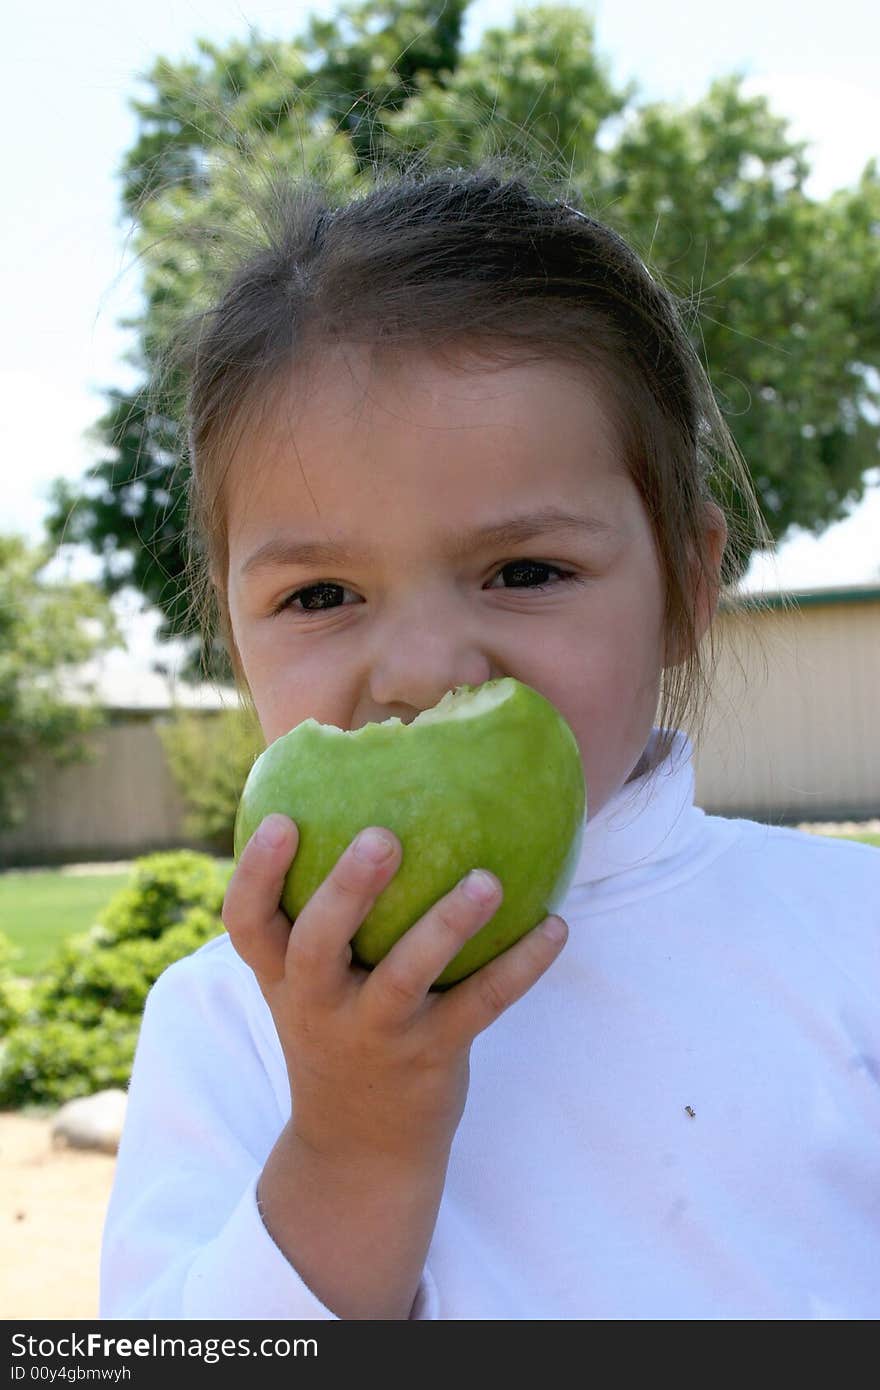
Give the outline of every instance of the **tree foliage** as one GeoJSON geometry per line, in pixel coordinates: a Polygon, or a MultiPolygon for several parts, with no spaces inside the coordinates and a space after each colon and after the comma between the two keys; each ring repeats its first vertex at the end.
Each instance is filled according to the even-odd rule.
{"type": "Polygon", "coordinates": [[[880,367],[880,186],[876,162],[869,164],[857,188],[838,192],[821,204],[802,192],[809,169],[801,145],[788,139],[785,121],[771,112],[764,97],[744,98],[739,77],[714,82],[703,102],[683,113],[655,103],[638,111],[609,157],[603,197],[613,203],[614,216],[660,269],[669,288],[693,303],[693,329],[721,406],[747,462],[772,533],[778,540],[796,525],[816,532],[847,514],[846,504],[864,494],[864,473],[878,464],[878,429],[870,419],[880,401],[867,369],[880,367]]]}
{"type": "MultiPolygon", "coordinates": [[[[424,167],[471,166],[490,154],[525,156],[546,175],[563,180],[585,209],[620,230],[679,300],[736,441],[747,459],[770,532],[779,541],[796,525],[818,533],[863,495],[866,472],[878,462],[880,327],[880,176],[873,160],[857,185],[816,202],[803,191],[810,170],[804,151],[764,97],[746,98],[739,73],[717,82],[689,108],[639,102],[635,85],[616,86],[596,49],[593,20],[574,8],[544,5],[516,10],[508,26],[486,30],[473,52],[462,52],[461,29],[468,0],[369,0],[342,5],[336,17],[309,20],[302,35],[285,43],[253,36],[222,47],[201,41],[195,58],[175,63],[160,57],[146,76],[150,95],[134,103],[140,130],[122,168],[122,196],[143,266],[145,307],[136,327],[143,384],[133,392],[108,391],[108,410],[97,426],[105,454],[87,483],[57,487],[51,525],[53,537],[85,542],[104,557],[106,589],[133,582],[165,615],[160,637],[191,632],[182,537],[185,512],[184,448],[180,422],[184,383],[167,372],[157,391],[155,368],[175,323],[207,301],[235,252],[235,232],[250,212],[238,195],[236,169],[278,165],[322,178],[332,199],[367,188],[376,171],[418,159],[424,167]]],[[[204,654],[214,669],[229,672],[218,652],[204,654]]]]}
{"type": "Polygon", "coordinates": [[[41,754],[61,763],[87,755],[83,736],[103,721],[103,712],[94,701],[94,688],[87,680],[72,684],[77,668],[96,653],[122,641],[108,600],[92,583],[49,581],[43,573],[52,555],[50,546],[30,546],[21,535],[0,535],[0,827],[8,828],[21,822],[27,802],[27,790],[34,780],[35,759],[41,754]]]}
{"type": "Polygon", "coordinates": [[[169,768],[186,807],[185,830],[188,835],[207,844],[221,854],[232,854],[235,815],[247,775],[265,744],[256,716],[249,710],[233,708],[208,715],[180,711],[159,730],[169,768]]]}

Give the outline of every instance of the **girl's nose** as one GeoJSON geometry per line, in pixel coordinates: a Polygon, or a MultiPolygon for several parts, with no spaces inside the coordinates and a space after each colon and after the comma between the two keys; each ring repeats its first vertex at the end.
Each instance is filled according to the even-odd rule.
{"type": "Polygon", "coordinates": [[[431,707],[456,685],[478,685],[503,672],[486,639],[487,633],[456,602],[446,603],[443,596],[434,593],[408,596],[408,602],[386,615],[375,631],[375,643],[370,654],[369,692],[376,705],[408,721],[423,710],[431,707]]]}
{"type": "Polygon", "coordinates": [[[433,707],[451,690],[460,685],[477,686],[492,678],[493,674],[489,666],[482,666],[480,675],[471,668],[471,674],[466,673],[443,680],[427,680],[424,674],[415,674],[408,678],[402,674],[394,678],[384,678],[372,681],[370,688],[371,699],[375,706],[385,712],[378,717],[382,719],[397,717],[405,724],[409,723],[425,710],[433,707]]]}
{"type": "Polygon", "coordinates": [[[417,654],[402,651],[390,656],[371,672],[369,683],[371,699],[377,707],[386,711],[385,718],[395,715],[407,724],[424,710],[433,707],[449,691],[460,685],[479,685],[504,672],[496,670],[486,654],[472,652],[442,661],[419,660],[417,654]]]}

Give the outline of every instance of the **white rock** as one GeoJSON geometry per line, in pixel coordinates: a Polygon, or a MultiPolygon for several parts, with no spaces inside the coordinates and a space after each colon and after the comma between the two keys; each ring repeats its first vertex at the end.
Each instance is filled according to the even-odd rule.
{"type": "Polygon", "coordinates": [[[51,1139],[53,1144],[113,1153],[117,1151],[125,1115],[127,1096],[125,1091],[118,1089],[108,1089],[89,1096],[75,1099],[63,1104],[54,1117],[51,1126],[51,1139]]]}

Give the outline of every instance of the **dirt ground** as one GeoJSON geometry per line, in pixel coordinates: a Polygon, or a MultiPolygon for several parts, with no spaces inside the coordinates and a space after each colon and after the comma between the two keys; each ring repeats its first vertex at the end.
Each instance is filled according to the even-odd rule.
{"type": "Polygon", "coordinates": [[[0,1317],[4,1319],[95,1319],[98,1315],[98,1276],[100,1243],[105,1210],[109,1198],[115,1163],[114,1155],[51,1146],[51,1116],[44,1119],[8,1111],[0,1113],[0,1249],[0,1317]]]}

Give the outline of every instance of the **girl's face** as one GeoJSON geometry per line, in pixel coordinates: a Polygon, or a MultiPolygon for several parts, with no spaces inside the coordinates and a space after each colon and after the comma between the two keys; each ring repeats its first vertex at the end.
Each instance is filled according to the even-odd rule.
{"type": "Polygon", "coordinates": [[[309,717],[350,730],[396,715],[408,723],[455,686],[511,675],[535,688],[560,709],[578,738],[592,817],[635,770],[656,714],[663,658],[663,582],[650,524],[638,493],[620,460],[601,400],[582,374],[562,363],[524,364],[462,374],[423,354],[379,368],[365,349],[326,356],[308,379],[294,373],[279,405],[248,431],[232,462],[226,498],[229,542],[228,601],[234,640],[267,742],[309,717]]]}

